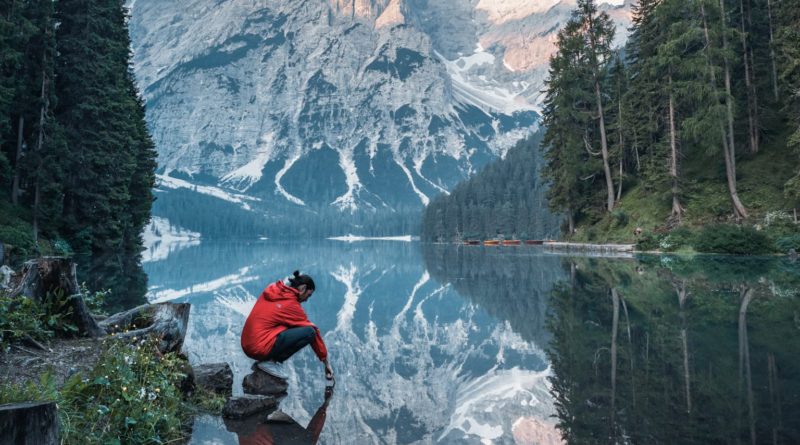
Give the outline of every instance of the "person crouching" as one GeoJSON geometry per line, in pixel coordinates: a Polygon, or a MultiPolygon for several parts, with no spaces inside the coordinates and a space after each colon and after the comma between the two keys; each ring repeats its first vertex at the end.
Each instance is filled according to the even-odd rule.
{"type": "Polygon", "coordinates": [[[285,280],[272,283],[262,292],[247,319],[241,335],[241,346],[247,356],[258,361],[257,367],[268,374],[281,379],[288,378],[283,363],[302,348],[310,344],[316,355],[324,363],[326,380],[333,380],[333,371],[328,361],[327,350],[318,328],[308,320],[307,316],[301,305],[310,298],[315,290],[315,284],[310,276],[294,271],[292,275],[285,280]]]}

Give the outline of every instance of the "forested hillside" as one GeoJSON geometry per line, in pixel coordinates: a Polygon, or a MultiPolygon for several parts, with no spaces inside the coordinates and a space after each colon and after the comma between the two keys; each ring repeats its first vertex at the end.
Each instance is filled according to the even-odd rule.
{"type": "Polygon", "coordinates": [[[546,190],[537,168],[543,162],[539,149],[543,134],[539,131],[510,149],[504,158],[490,164],[482,171],[453,189],[451,193],[440,195],[427,206],[423,215],[422,236],[423,241],[459,241],[463,239],[486,239],[501,236],[511,238],[547,238],[558,234],[559,218],[547,211],[546,190]]]}
{"type": "Polygon", "coordinates": [[[549,184],[549,207],[565,216],[564,233],[570,238],[590,241],[631,240],[636,234],[659,243],[668,232],[681,228],[682,236],[701,228],[722,224],[734,235],[734,225],[745,231],[781,226],[769,235],[791,237],[796,230],[790,229],[800,194],[799,157],[800,133],[800,2],[761,0],[643,0],[635,7],[632,30],[625,48],[611,48],[614,31],[608,16],[597,10],[594,0],[580,0],[572,18],[558,34],[558,50],[551,60],[542,120],[546,129],[543,146],[547,164],[543,171],[549,184]]]}
{"type": "Polygon", "coordinates": [[[16,0],[0,2],[0,241],[16,259],[45,254],[76,254],[87,259],[111,256],[118,268],[126,268],[122,255],[138,256],[142,245],[141,234],[150,214],[156,154],[144,120],[144,110],[129,67],[130,51],[126,13],[121,0],[92,1],[72,0],[16,0]]]}

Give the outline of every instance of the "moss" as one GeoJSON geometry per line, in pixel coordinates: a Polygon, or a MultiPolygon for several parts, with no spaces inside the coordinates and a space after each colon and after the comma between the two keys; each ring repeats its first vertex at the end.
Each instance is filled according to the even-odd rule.
{"type": "MultiPolygon", "coordinates": [[[[691,252],[696,249],[694,240],[687,239],[687,234],[696,234],[706,227],[733,223],[732,207],[726,183],[724,165],[719,155],[687,147],[683,166],[681,190],[685,214],[678,228],[684,231],[675,237],[668,234],[676,228],[667,224],[670,213],[671,204],[669,195],[645,187],[641,182],[624,191],[622,198],[613,212],[604,214],[600,219],[591,224],[585,219],[578,222],[575,234],[570,238],[575,241],[640,243],[651,247],[654,242],[667,245],[666,251],[691,252]],[[647,239],[637,238],[636,231],[637,227],[644,234],[650,234],[647,239]]],[[[749,227],[766,226],[765,235],[775,240],[786,238],[779,248],[771,246],[769,251],[782,250],[792,244],[791,237],[800,231],[794,223],[770,226],[765,223],[775,212],[791,213],[794,203],[783,194],[786,182],[796,174],[794,163],[785,161],[796,157],[781,141],[785,141],[785,135],[776,135],[773,139],[765,142],[758,154],[741,156],[737,166],[738,190],[740,198],[748,212],[748,218],[741,224],[749,227]]]]}

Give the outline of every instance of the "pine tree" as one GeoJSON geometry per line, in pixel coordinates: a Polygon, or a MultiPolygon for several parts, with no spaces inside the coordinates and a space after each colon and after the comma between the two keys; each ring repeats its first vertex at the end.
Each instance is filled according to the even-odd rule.
{"type": "Polygon", "coordinates": [[[61,0],[58,4],[59,29],[58,90],[62,92],[56,114],[65,129],[65,137],[72,155],[69,161],[69,176],[66,181],[64,205],[64,230],[77,252],[86,254],[118,250],[139,244],[138,235],[146,221],[152,199],[148,188],[153,182],[153,146],[147,134],[142,104],[137,96],[129,68],[130,46],[123,3],[118,0],[89,1],[85,0],[61,0]]]}

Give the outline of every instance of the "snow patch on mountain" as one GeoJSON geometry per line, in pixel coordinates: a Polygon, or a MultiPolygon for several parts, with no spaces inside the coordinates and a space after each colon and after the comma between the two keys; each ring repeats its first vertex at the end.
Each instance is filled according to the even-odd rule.
{"type": "Polygon", "coordinates": [[[251,210],[250,202],[262,201],[258,198],[246,195],[228,192],[218,187],[204,185],[200,185],[181,179],[171,177],[167,174],[156,174],[156,187],[163,189],[187,189],[202,194],[210,196],[233,203],[237,204],[245,210],[251,210]]]}
{"type": "Polygon", "coordinates": [[[445,66],[451,80],[455,99],[462,103],[472,105],[487,112],[498,112],[510,115],[518,111],[523,111],[536,109],[523,97],[514,93],[503,87],[487,85],[485,81],[477,84],[468,77],[469,70],[484,65],[492,65],[496,63],[495,56],[487,52],[478,44],[473,54],[453,60],[449,60],[435,50],[434,53],[445,66]]]}
{"type": "Polygon", "coordinates": [[[172,225],[168,219],[159,217],[152,217],[150,222],[145,228],[143,235],[143,246],[145,249],[142,253],[142,262],[152,262],[166,259],[170,254],[183,249],[200,244],[201,234],[176,226],[172,225]]]}

